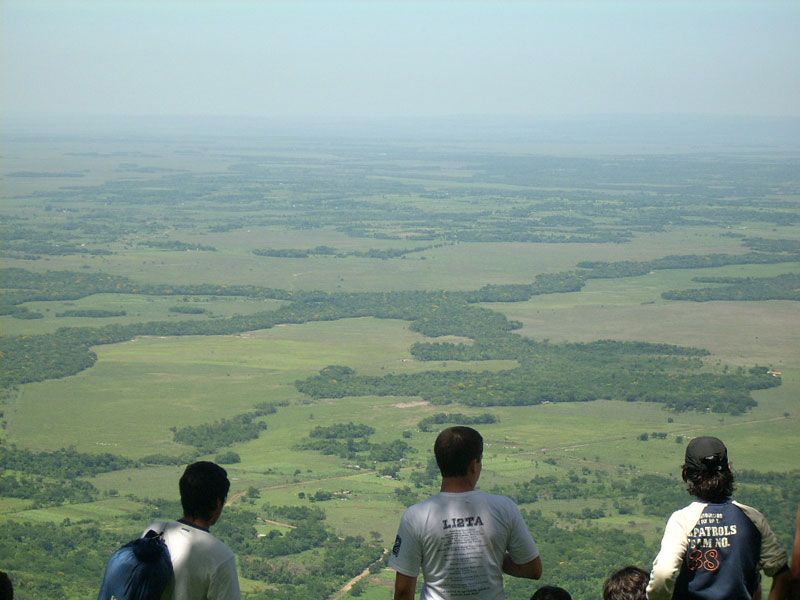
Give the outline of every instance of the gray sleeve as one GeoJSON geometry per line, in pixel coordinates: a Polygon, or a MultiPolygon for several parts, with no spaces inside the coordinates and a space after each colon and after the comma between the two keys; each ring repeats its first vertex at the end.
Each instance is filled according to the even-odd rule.
{"type": "Polygon", "coordinates": [[[734,502],[754,524],[761,534],[761,542],[759,566],[767,576],[772,577],[785,566],[788,565],[788,556],[785,550],[778,541],[774,533],[771,529],[765,517],[757,510],[749,506],[734,502]]]}
{"type": "Polygon", "coordinates": [[[525,564],[536,558],[540,555],[538,547],[525,522],[517,506],[509,499],[511,507],[511,528],[507,550],[512,561],[517,564],[525,564]]]}
{"type": "Polygon", "coordinates": [[[400,573],[409,577],[418,577],[421,569],[422,559],[422,550],[409,517],[407,510],[401,519],[399,528],[388,562],[389,567],[400,573]]]}

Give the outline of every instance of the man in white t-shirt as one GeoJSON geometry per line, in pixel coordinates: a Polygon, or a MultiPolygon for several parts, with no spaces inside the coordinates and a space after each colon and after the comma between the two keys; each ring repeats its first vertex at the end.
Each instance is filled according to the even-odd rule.
{"type": "Polygon", "coordinates": [[[163,533],[173,566],[174,579],[163,595],[163,599],[178,600],[241,600],[234,553],[229,547],[209,533],[209,528],[219,520],[230,486],[226,471],[213,462],[201,461],[189,465],[180,480],[179,487],[184,516],[179,521],[155,522],[147,528],[163,533]]]}
{"type": "Polygon", "coordinates": [[[454,598],[468,598],[474,600],[500,600],[505,598],[503,587],[503,574],[539,580],[542,573],[542,565],[537,546],[514,502],[507,497],[491,495],[475,490],[481,471],[483,439],[473,428],[459,426],[446,429],[439,434],[434,445],[435,457],[442,475],[441,492],[425,501],[410,507],[404,513],[388,563],[396,572],[394,600],[413,600],[418,576],[422,572],[424,583],[421,600],[448,600],[454,598]]]}

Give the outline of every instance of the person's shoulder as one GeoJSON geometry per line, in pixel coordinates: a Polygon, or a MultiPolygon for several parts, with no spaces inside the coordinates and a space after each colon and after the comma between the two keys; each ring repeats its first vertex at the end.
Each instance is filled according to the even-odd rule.
{"type": "Polygon", "coordinates": [[[516,506],[515,501],[509,497],[504,495],[492,494],[478,490],[476,490],[475,493],[483,497],[486,501],[498,504],[502,504],[516,506]]]}
{"type": "Polygon", "coordinates": [[[235,554],[231,548],[226,544],[211,534],[209,534],[213,541],[214,550],[221,558],[225,559],[230,558],[235,556],[235,554]]]}
{"type": "Polygon", "coordinates": [[[404,512],[405,515],[413,515],[413,514],[426,511],[432,507],[437,505],[441,500],[441,494],[436,494],[407,507],[404,512]]]}
{"type": "Polygon", "coordinates": [[[748,512],[762,514],[759,510],[753,507],[737,501],[735,500],[731,500],[731,504],[744,511],[744,512],[748,512]]]}
{"type": "Polygon", "coordinates": [[[519,508],[514,500],[507,496],[503,495],[491,494],[477,490],[473,492],[479,501],[497,510],[501,510],[507,513],[519,512],[519,508]]]}
{"type": "Polygon", "coordinates": [[[696,500],[685,506],[673,512],[673,516],[693,515],[701,513],[709,503],[696,500]]]}
{"type": "Polygon", "coordinates": [[[181,524],[176,521],[170,520],[160,520],[151,522],[143,531],[142,536],[146,535],[150,531],[154,531],[157,533],[165,533],[170,530],[178,528],[181,524]]]}
{"type": "Polygon", "coordinates": [[[731,504],[741,510],[750,520],[758,525],[766,522],[766,517],[757,509],[751,506],[732,500],[731,504]]]}

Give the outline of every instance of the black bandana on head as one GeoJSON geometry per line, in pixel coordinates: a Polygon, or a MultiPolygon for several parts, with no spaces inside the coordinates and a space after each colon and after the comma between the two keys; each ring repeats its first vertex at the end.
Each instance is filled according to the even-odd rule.
{"type": "Polygon", "coordinates": [[[715,437],[705,436],[696,438],[690,441],[686,448],[685,461],[685,465],[692,469],[713,472],[717,472],[725,470],[728,466],[727,449],[722,441],[715,437]]]}

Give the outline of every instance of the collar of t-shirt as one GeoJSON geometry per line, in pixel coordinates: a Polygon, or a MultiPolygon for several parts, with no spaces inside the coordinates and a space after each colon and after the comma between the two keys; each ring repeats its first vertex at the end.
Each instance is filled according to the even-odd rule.
{"type": "Polygon", "coordinates": [[[183,518],[178,520],[179,523],[183,524],[196,529],[209,533],[209,529],[201,527],[195,524],[194,524],[183,518]]]}

